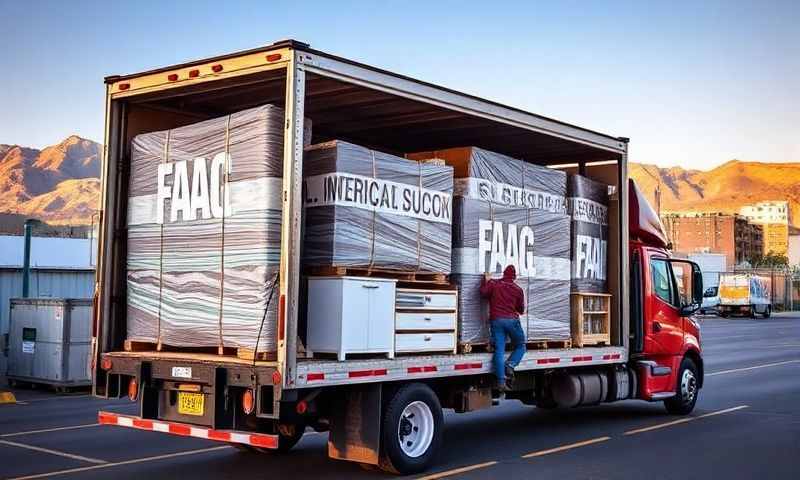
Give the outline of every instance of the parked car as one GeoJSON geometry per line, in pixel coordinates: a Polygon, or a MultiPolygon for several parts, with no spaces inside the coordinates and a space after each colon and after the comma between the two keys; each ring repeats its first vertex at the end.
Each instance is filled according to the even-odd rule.
{"type": "Polygon", "coordinates": [[[719,288],[717,286],[713,286],[706,289],[703,295],[702,305],[700,311],[702,314],[715,313],[715,315],[718,311],[718,307],[720,302],[719,292],[719,288]]]}

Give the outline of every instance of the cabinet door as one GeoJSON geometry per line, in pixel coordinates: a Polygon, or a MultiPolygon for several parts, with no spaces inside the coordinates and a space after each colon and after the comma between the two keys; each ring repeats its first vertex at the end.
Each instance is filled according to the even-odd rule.
{"type": "Polygon", "coordinates": [[[369,282],[348,279],[343,281],[343,294],[342,299],[343,307],[342,330],[342,342],[345,351],[362,351],[368,348],[369,342],[369,320],[370,298],[372,290],[369,282]]]}
{"type": "Polygon", "coordinates": [[[369,290],[369,300],[368,323],[367,327],[368,335],[368,344],[370,349],[385,349],[388,351],[392,349],[394,330],[395,298],[395,289],[393,283],[385,282],[363,282],[362,288],[369,290]]]}

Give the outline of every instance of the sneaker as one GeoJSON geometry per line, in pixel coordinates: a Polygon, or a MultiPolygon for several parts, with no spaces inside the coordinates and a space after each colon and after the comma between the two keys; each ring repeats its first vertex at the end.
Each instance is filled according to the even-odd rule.
{"type": "Polygon", "coordinates": [[[505,374],[509,381],[513,381],[515,374],[514,366],[513,368],[510,364],[505,364],[505,374]]]}
{"type": "Polygon", "coordinates": [[[507,391],[507,385],[505,380],[501,380],[503,381],[497,381],[496,387],[495,387],[501,394],[507,391]]]}

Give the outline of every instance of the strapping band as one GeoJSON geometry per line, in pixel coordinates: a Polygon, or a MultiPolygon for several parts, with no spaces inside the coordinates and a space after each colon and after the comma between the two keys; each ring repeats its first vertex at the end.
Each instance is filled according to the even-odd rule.
{"type": "MultiPolygon", "coordinates": [[[[368,266],[368,273],[371,273],[374,263],[375,244],[377,211],[373,208],[372,213],[371,236],[371,241],[370,258],[368,266]]],[[[374,150],[370,149],[371,158],[372,162],[372,171],[373,179],[377,179],[376,168],[376,163],[374,150]]]]}
{"type": "Polygon", "coordinates": [[[222,205],[221,232],[221,260],[220,283],[219,311],[218,320],[219,342],[219,353],[222,354],[224,349],[223,330],[224,283],[225,273],[225,220],[226,214],[225,209],[227,202],[227,185],[229,180],[230,166],[229,143],[230,145],[230,125],[232,115],[228,115],[225,130],[225,147],[224,151],[225,157],[223,165],[223,180],[221,183],[222,193],[221,191],[222,205]]]}
{"type": "MultiPolygon", "coordinates": [[[[160,244],[159,261],[159,287],[158,310],[157,337],[156,335],[157,347],[160,351],[161,341],[161,324],[163,293],[163,267],[164,245],[164,223],[163,220],[160,224],[159,235],[160,244]]],[[[169,147],[171,136],[171,130],[167,130],[167,133],[162,161],[161,163],[168,163],[169,155],[169,147]]],[[[164,208],[164,206],[160,204],[159,208],[164,208]]]]}

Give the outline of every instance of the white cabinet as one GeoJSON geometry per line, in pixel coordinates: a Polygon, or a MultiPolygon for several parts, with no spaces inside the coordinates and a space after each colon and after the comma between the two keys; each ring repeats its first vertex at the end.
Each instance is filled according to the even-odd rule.
{"type": "Polygon", "coordinates": [[[334,353],[340,361],[345,360],[347,354],[358,353],[386,354],[390,358],[394,357],[395,310],[396,280],[380,278],[344,277],[310,277],[308,288],[308,331],[307,342],[309,352],[334,353]]]}
{"type": "Polygon", "coordinates": [[[402,288],[397,290],[395,325],[395,353],[456,352],[457,306],[457,292],[444,290],[409,289],[402,288]]]}

